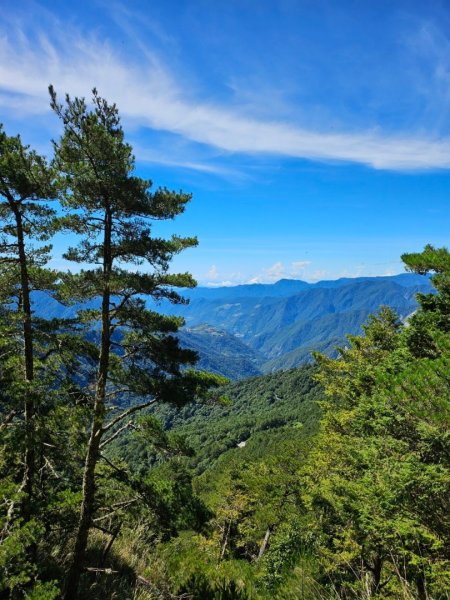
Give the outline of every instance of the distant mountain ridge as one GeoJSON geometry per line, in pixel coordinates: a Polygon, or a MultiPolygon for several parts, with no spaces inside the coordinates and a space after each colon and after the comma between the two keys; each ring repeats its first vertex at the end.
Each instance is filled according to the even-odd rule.
{"type": "Polygon", "coordinates": [[[334,281],[323,281],[313,284],[295,280],[282,280],[274,284],[245,285],[228,288],[198,288],[186,291],[191,303],[181,306],[164,306],[162,310],[185,317],[187,327],[197,327],[206,323],[236,337],[263,358],[259,365],[260,371],[265,372],[295,367],[311,359],[311,351],[318,350],[332,355],[337,344],[345,343],[345,334],[358,334],[362,332],[361,327],[371,313],[376,312],[381,305],[390,305],[403,320],[417,308],[415,297],[416,292],[429,292],[432,288],[428,278],[406,273],[401,275],[370,278],[341,279],[334,281]]]}
{"type": "Polygon", "coordinates": [[[281,297],[291,296],[301,291],[309,289],[326,288],[338,288],[350,284],[354,284],[369,281],[374,281],[378,282],[389,281],[394,282],[405,287],[410,287],[426,285],[429,277],[410,273],[400,273],[402,274],[370,277],[340,278],[335,280],[322,280],[312,283],[301,280],[293,279],[281,279],[274,283],[265,283],[243,284],[232,286],[221,286],[215,287],[201,286],[191,289],[187,289],[183,290],[183,294],[188,298],[193,299],[203,298],[208,300],[246,297],[244,298],[281,297]]]}
{"type": "MultiPolygon", "coordinates": [[[[178,333],[183,345],[199,352],[199,367],[236,379],[298,366],[310,360],[313,349],[332,354],[336,345],[345,343],[345,334],[361,334],[361,325],[382,305],[390,305],[403,320],[417,308],[415,293],[420,292],[427,293],[433,289],[428,277],[405,273],[392,276],[347,278],[309,283],[299,280],[283,279],[273,284],[252,284],[216,288],[202,287],[181,290],[182,295],[189,299],[188,305],[173,305],[166,301],[159,302],[149,301],[147,307],[169,314],[183,316],[187,325],[178,333]]],[[[81,306],[63,306],[47,295],[36,293],[33,300],[36,313],[48,317],[73,317],[81,306]]],[[[99,304],[95,299],[82,307],[94,308],[99,304]]]]}

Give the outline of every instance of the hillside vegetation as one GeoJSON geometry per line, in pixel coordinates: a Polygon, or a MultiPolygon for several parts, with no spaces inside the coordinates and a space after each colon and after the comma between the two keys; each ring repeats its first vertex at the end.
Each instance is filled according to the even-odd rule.
{"type": "MultiPolygon", "coordinates": [[[[242,457],[262,455],[270,448],[273,453],[279,444],[287,438],[304,439],[317,431],[320,411],[317,401],[323,398],[320,385],[314,380],[315,368],[309,365],[301,368],[248,379],[226,386],[221,391],[229,398],[225,405],[194,403],[177,410],[169,405],[155,407],[151,412],[160,422],[165,430],[182,436],[187,439],[195,455],[189,460],[189,467],[199,474],[207,470],[215,471],[217,459],[229,451],[242,457]]],[[[139,436],[130,436],[120,441],[120,453],[133,469],[144,471],[155,462],[155,453],[139,440],[139,436]]]]}
{"type": "MultiPolygon", "coordinates": [[[[439,293],[419,296],[420,308],[405,327],[391,308],[385,308],[369,318],[362,336],[351,336],[336,360],[317,353],[318,373],[304,369],[236,384],[235,391],[257,385],[293,385],[290,394],[311,376],[322,384],[327,399],[319,402],[323,411],[318,432],[304,427],[304,417],[248,438],[248,446],[226,450],[214,463],[214,453],[210,457],[211,466],[194,479],[194,489],[213,513],[206,531],[186,533],[158,547],[153,556],[154,581],[170,581],[168,589],[200,598],[395,598],[448,599],[449,580],[450,498],[449,444],[450,396],[447,377],[450,372],[450,253],[429,247],[421,254],[404,256],[407,266],[419,272],[436,271],[433,282],[439,293]]],[[[202,419],[196,410],[179,425],[197,441],[202,419]]],[[[310,405],[306,396],[298,408],[298,415],[310,405]]],[[[205,421],[204,430],[214,437],[214,428],[205,421]]],[[[209,452],[207,435],[202,441],[209,452]]]]}

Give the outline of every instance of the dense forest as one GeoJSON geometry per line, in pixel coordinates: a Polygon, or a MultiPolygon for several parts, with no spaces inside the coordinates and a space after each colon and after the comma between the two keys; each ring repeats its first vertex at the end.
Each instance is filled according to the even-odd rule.
{"type": "MultiPolygon", "coordinates": [[[[430,274],[434,292],[417,294],[418,309],[403,322],[392,308],[384,306],[367,319],[363,335],[349,335],[334,359],[317,352],[313,364],[230,383],[222,376],[196,369],[197,353],[184,347],[177,333],[184,320],[156,310],[155,300],[181,305],[186,302],[176,289],[196,286],[190,274],[169,272],[172,257],[197,243],[196,238],[157,237],[157,221],[175,218],[185,210],[191,195],[162,188],[152,191],[152,182],[136,176],[132,148],[126,143],[117,108],[93,92],[92,104],[68,97],[61,103],[50,87],[51,106],[62,127],[61,138],[53,143],[53,157],[49,161],[0,128],[0,598],[44,600],[106,599],[349,599],[390,598],[441,600],[450,598],[450,252],[428,245],[423,252],[402,256],[406,269],[419,275],[430,274]],[[51,267],[53,237],[62,234],[69,242],[64,258],[77,264],[72,271],[58,271],[51,267]],[[78,310],[61,318],[32,307],[37,294],[78,310]]],[[[220,362],[220,348],[214,348],[215,360],[220,362]]]]}

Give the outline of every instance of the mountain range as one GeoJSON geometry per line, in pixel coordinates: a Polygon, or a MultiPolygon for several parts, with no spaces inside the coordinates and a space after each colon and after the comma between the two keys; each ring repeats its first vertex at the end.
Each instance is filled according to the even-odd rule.
{"type": "Polygon", "coordinates": [[[297,280],[281,280],[273,284],[259,284],[220,288],[196,288],[185,292],[190,301],[188,305],[172,305],[164,304],[160,307],[166,313],[182,315],[186,322],[182,340],[198,351],[202,363],[208,362],[208,348],[214,349],[214,354],[219,353],[219,366],[214,365],[212,369],[234,378],[251,375],[295,367],[311,360],[311,352],[317,350],[332,355],[336,346],[345,344],[345,334],[362,334],[361,325],[383,305],[390,305],[404,321],[416,308],[415,294],[419,292],[429,292],[432,288],[428,278],[406,273],[401,275],[367,278],[347,278],[331,281],[322,281],[312,284],[297,280]],[[240,373],[230,372],[224,362],[226,357],[238,362],[240,373]]]}
{"type": "MultiPolygon", "coordinates": [[[[199,352],[199,367],[237,379],[294,367],[311,360],[311,351],[320,351],[332,356],[336,346],[345,344],[345,334],[362,334],[362,324],[383,305],[390,305],[398,314],[403,321],[418,307],[414,296],[419,292],[426,293],[433,289],[427,277],[405,273],[395,276],[347,278],[309,283],[299,280],[283,279],[273,284],[250,284],[231,287],[200,287],[182,290],[182,295],[189,299],[189,304],[175,305],[165,302],[148,302],[148,307],[169,314],[181,315],[185,320],[185,326],[179,334],[182,344],[199,352]]],[[[73,317],[80,306],[63,306],[44,294],[34,294],[34,310],[45,317],[73,317]]],[[[92,309],[98,303],[94,300],[88,304],[92,309]]]]}

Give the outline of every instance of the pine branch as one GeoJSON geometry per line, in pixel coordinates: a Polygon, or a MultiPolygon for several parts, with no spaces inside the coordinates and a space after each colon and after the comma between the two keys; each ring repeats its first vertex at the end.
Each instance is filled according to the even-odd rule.
{"type": "Polygon", "coordinates": [[[100,450],[101,450],[108,444],[118,437],[123,431],[130,427],[133,427],[133,421],[131,420],[121,427],[113,434],[100,444],[100,450]]]}
{"type": "Polygon", "coordinates": [[[151,405],[157,401],[155,398],[144,403],[137,405],[131,407],[119,415],[107,424],[102,428],[102,434],[106,433],[109,430],[122,420],[128,416],[151,405]]]}
{"type": "Polygon", "coordinates": [[[102,454],[100,454],[100,458],[104,460],[107,464],[117,472],[123,475],[127,475],[126,471],[125,470],[118,467],[110,461],[107,457],[102,454]]]}
{"type": "Polygon", "coordinates": [[[99,528],[99,527],[95,524],[108,518],[112,516],[118,512],[119,510],[127,508],[127,507],[136,502],[139,498],[135,498],[130,500],[125,501],[115,504],[112,505],[112,510],[106,514],[101,516],[94,519],[93,520],[94,525],[92,526],[99,528]]]}

